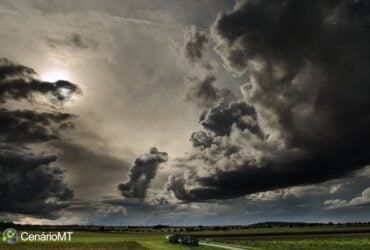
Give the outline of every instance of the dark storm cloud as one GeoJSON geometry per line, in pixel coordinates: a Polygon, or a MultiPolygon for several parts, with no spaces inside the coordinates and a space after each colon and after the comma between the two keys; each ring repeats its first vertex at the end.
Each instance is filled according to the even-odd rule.
{"type": "Polygon", "coordinates": [[[35,75],[36,73],[34,70],[28,67],[16,64],[5,58],[1,58],[0,61],[0,79],[1,81],[9,77],[27,77],[35,75]]]}
{"type": "Polygon", "coordinates": [[[63,207],[63,202],[73,197],[73,191],[69,189],[63,181],[63,171],[57,167],[49,165],[57,160],[56,155],[34,155],[19,151],[0,150],[0,171],[1,175],[0,182],[0,211],[5,212],[27,214],[49,218],[53,218],[58,210],[63,207]]]}
{"type": "Polygon", "coordinates": [[[218,103],[228,103],[235,99],[234,94],[230,90],[226,89],[219,89],[212,85],[216,80],[216,75],[206,75],[203,79],[196,76],[190,77],[187,78],[188,88],[185,98],[185,101],[193,103],[202,108],[211,107],[218,103]]]}
{"type": "Polygon", "coordinates": [[[201,118],[202,126],[220,136],[212,139],[205,137],[203,144],[212,143],[212,147],[199,147],[187,164],[191,166],[202,165],[202,171],[188,171],[182,176],[171,176],[167,186],[180,200],[196,201],[231,198],[253,193],[298,185],[312,184],[347,176],[356,170],[370,163],[370,112],[370,70],[370,27],[369,23],[370,5],[365,1],[238,1],[233,12],[220,14],[213,26],[212,32],[216,43],[216,51],[222,58],[228,70],[239,76],[247,72],[251,80],[243,89],[246,105],[256,112],[251,119],[238,119],[241,114],[230,112],[231,116],[218,118],[221,113],[217,111],[214,116],[201,118]],[[224,153],[231,147],[235,147],[231,154],[224,153]],[[267,136],[255,136],[262,133],[267,136]],[[258,123],[253,121],[256,116],[258,123]]]}
{"type": "Polygon", "coordinates": [[[33,69],[12,62],[6,59],[0,59],[0,101],[6,105],[9,100],[16,101],[22,99],[29,101],[28,109],[22,110],[12,110],[0,108],[0,211],[18,214],[26,214],[46,218],[57,218],[59,210],[65,206],[65,201],[71,199],[73,195],[73,191],[67,187],[63,180],[64,171],[53,164],[57,160],[57,156],[53,154],[48,155],[32,153],[31,144],[50,141],[59,138],[59,130],[64,130],[73,127],[70,120],[76,117],[71,114],[59,112],[42,112],[34,110],[31,98],[34,92],[46,96],[50,94],[54,98],[45,98],[46,101],[53,102],[55,97],[62,104],[73,94],[79,91],[77,85],[64,81],[59,81],[55,83],[43,82],[35,79],[36,73],[33,69]]]}
{"type": "Polygon", "coordinates": [[[66,113],[53,113],[37,112],[29,110],[18,110],[12,111],[4,109],[0,109],[0,142],[17,143],[30,143],[46,141],[53,139],[58,139],[59,135],[59,129],[61,128],[65,129],[69,127],[69,120],[76,117],[74,115],[66,113]]]}
{"type": "Polygon", "coordinates": [[[69,99],[72,94],[80,92],[80,90],[77,85],[67,81],[61,80],[54,82],[55,83],[49,82],[41,81],[35,78],[36,74],[34,70],[24,66],[15,63],[3,58],[4,59],[0,59],[0,102],[3,103],[8,99],[12,99],[16,100],[25,99],[31,100],[34,94],[40,94],[45,95],[50,94],[56,101],[63,102],[69,99]]]}
{"type": "Polygon", "coordinates": [[[136,159],[134,163],[129,172],[127,181],[119,185],[118,188],[121,192],[122,196],[129,198],[145,198],[148,189],[151,182],[156,175],[157,169],[160,164],[168,160],[168,156],[166,152],[159,152],[155,147],[150,149],[149,153],[141,156],[136,159]]]}
{"type": "Polygon", "coordinates": [[[182,50],[183,57],[189,69],[189,76],[186,77],[186,83],[188,87],[187,92],[185,97],[185,101],[192,103],[202,108],[209,108],[218,103],[228,103],[236,98],[234,95],[229,89],[220,89],[214,86],[217,79],[213,67],[207,58],[208,40],[208,34],[203,31],[199,31],[193,26],[184,30],[184,44],[182,50]]]}
{"type": "Polygon", "coordinates": [[[242,101],[233,102],[226,106],[222,105],[218,105],[208,110],[204,111],[200,118],[200,124],[206,129],[213,132],[218,136],[229,135],[231,131],[233,125],[243,130],[248,129],[255,134],[261,134],[261,132],[257,120],[255,108],[242,101]]]}
{"type": "Polygon", "coordinates": [[[213,137],[211,134],[201,130],[201,131],[194,132],[191,136],[190,140],[192,143],[193,147],[207,148],[211,146],[213,143],[214,142],[213,137]]]}
{"type": "Polygon", "coordinates": [[[187,80],[190,83],[185,97],[185,101],[190,102],[195,102],[196,105],[200,107],[208,107],[214,105],[216,101],[217,103],[218,97],[217,89],[213,86],[214,81],[216,81],[216,77],[212,75],[207,75],[204,79],[200,79],[197,77],[188,77],[187,80]]]}

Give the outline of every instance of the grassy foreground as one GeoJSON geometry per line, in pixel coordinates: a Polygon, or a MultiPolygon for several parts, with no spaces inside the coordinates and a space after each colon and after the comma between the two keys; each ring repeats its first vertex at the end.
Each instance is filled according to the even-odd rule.
{"type": "MultiPolygon", "coordinates": [[[[2,242],[0,244],[0,249],[12,250],[10,249],[18,250],[41,250],[45,249],[55,250],[53,249],[62,250],[82,250],[86,249],[93,250],[165,250],[188,250],[192,248],[177,244],[175,245],[168,243],[165,238],[165,234],[135,233],[110,233],[106,232],[102,233],[96,232],[75,232],[72,237],[72,242],[18,242],[14,245],[10,245],[2,242]]],[[[193,249],[202,250],[214,250],[217,248],[203,246],[199,246],[193,249]]]]}
{"type": "Polygon", "coordinates": [[[55,250],[78,250],[82,249],[97,250],[119,250],[124,249],[124,250],[128,249],[133,250],[144,250],[148,249],[136,242],[132,242],[128,241],[129,242],[116,242],[112,243],[106,242],[95,242],[91,243],[85,242],[56,243],[21,243],[13,245],[9,245],[1,244],[0,249],[6,249],[33,250],[55,250]]]}

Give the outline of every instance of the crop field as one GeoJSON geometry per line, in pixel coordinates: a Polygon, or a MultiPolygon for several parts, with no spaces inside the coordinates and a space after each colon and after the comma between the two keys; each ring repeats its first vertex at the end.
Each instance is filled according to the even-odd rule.
{"type": "Polygon", "coordinates": [[[242,248],[257,250],[322,250],[370,250],[370,239],[360,238],[338,238],[324,239],[320,238],[318,239],[305,239],[283,240],[229,240],[221,241],[221,243],[224,243],[242,248]]]}
{"type": "Polygon", "coordinates": [[[203,232],[198,234],[198,236],[206,236],[212,239],[213,242],[235,246],[243,249],[258,250],[370,250],[370,231],[368,226],[353,227],[341,226],[336,227],[296,227],[247,229],[245,230],[238,230],[226,232],[203,232]]]}
{"type": "Polygon", "coordinates": [[[199,237],[210,238],[213,242],[235,246],[243,249],[258,250],[370,250],[370,226],[333,226],[323,227],[319,227],[284,227],[262,228],[236,230],[218,231],[206,231],[193,233],[199,237]]]}
{"type": "Polygon", "coordinates": [[[295,236],[304,235],[302,236],[311,235],[331,235],[352,234],[356,235],[361,234],[366,234],[370,235],[370,226],[366,225],[367,226],[328,226],[306,227],[283,227],[261,228],[254,228],[234,230],[202,231],[189,233],[199,237],[240,237],[249,236],[253,237],[262,236],[288,236],[290,235],[295,236]]]}

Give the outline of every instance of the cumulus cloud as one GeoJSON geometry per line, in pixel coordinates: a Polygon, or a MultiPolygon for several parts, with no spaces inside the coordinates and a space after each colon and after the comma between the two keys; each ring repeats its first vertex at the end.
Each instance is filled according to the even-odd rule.
{"type": "Polygon", "coordinates": [[[165,152],[161,152],[157,150],[158,149],[154,147],[150,149],[149,153],[141,156],[136,159],[132,167],[130,168],[128,176],[128,180],[120,184],[119,184],[118,188],[123,196],[127,198],[137,198],[142,199],[146,197],[147,191],[152,181],[156,175],[158,166],[162,163],[168,161],[168,154],[165,152]]]}
{"type": "Polygon", "coordinates": [[[185,97],[185,101],[196,104],[199,108],[209,108],[218,103],[228,103],[236,98],[234,95],[229,89],[220,89],[213,85],[217,79],[216,74],[211,62],[208,59],[207,52],[209,44],[209,36],[206,32],[197,30],[195,26],[191,26],[184,30],[184,43],[181,52],[184,64],[185,64],[189,75],[185,78],[185,83],[188,89],[185,97]]]}
{"type": "Polygon", "coordinates": [[[195,26],[191,26],[184,31],[184,35],[185,39],[183,49],[184,56],[191,62],[198,63],[196,62],[202,61],[206,52],[207,46],[208,48],[209,39],[207,33],[203,31],[198,31],[195,26]]]}
{"type": "MultiPolygon", "coordinates": [[[[52,95],[62,104],[73,94],[79,92],[77,85],[64,81],[59,81],[55,83],[45,82],[36,79],[36,72],[31,68],[17,64],[6,59],[0,59],[0,101],[6,105],[9,100],[16,101],[23,99],[30,102],[27,110],[12,110],[4,108],[0,108],[0,171],[1,175],[0,184],[0,211],[18,214],[26,214],[46,218],[56,218],[60,209],[66,206],[65,202],[73,197],[73,191],[69,189],[64,181],[64,170],[54,165],[58,157],[54,154],[36,153],[32,152],[32,147],[38,143],[59,139],[60,131],[73,127],[71,120],[76,116],[72,114],[59,112],[40,112],[33,107],[31,99],[35,93],[45,96],[52,95]],[[67,90],[68,96],[60,92],[61,88],[67,90]]],[[[45,100],[53,103],[54,99],[46,98],[45,100]]]]}
{"type": "Polygon", "coordinates": [[[365,1],[337,1],[333,2],[311,1],[239,1],[231,12],[220,14],[212,28],[212,36],[216,44],[216,51],[224,61],[224,66],[237,77],[248,74],[250,81],[243,87],[244,105],[248,110],[246,115],[239,111],[218,119],[218,115],[225,115],[215,108],[210,109],[208,117],[203,115],[200,120],[205,129],[211,132],[193,134],[192,140],[195,147],[193,155],[182,162],[191,170],[179,176],[171,176],[166,186],[181,200],[193,201],[234,198],[239,196],[300,185],[307,185],[347,176],[370,163],[370,141],[364,138],[370,138],[370,118],[368,110],[370,103],[370,76],[367,69],[370,65],[369,29],[367,17],[370,11],[365,1]],[[211,116],[213,110],[218,114],[211,116]]]}
{"type": "Polygon", "coordinates": [[[366,166],[366,167],[360,170],[357,174],[358,176],[363,177],[370,178],[370,166],[366,166]]]}
{"type": "Polygon", "coordinates": [[[197,106],[202,107],[208,107],[213,105],[218,99],[218,95],[217,90],[213,85],[216,79],[217,78],[213,75],[206,75],[205,77],[200,79],[199,77],[195,76],[186,78],[186,83],[188,87],[187,92],[185,97],[185,101],[192,103],[192,102],[196,104],[197,106]]]}
{"type": "Polygon", "coordinates": [[[329,190],[330,194],[332,194],[336,193],[342,189],[344,184],[333,184],[335,185],[331,185],[329,190]]]}
{"type": "Polygon", "coordinates": [[[335,199],[325,201],[324,204],[326,205],[326,209],[334,209],[350,207],[355,207],[366,206],[370,205],[370,188],[366,188],[361,194],[361,196],[356,197],[348,201],[347,200],[335,199]]]}
{"type": "Polygon", "coordinates": [[[248,195],[247,198],[248,199],[255,201],[270,201],[277,200],[286,199],[291,197],[298,198],[321,195],[332,191],[327,188],[329,187],[322,186],[310,185],[308,186],[300,186],[289,188],[270,191],[256,193],[254,194],[248,195]]]}
{"type": "Polygon", "coordinates": [[[247,129],[254,134],[262,135],[256,118],[256,112],[254,108],[243,101],[239,101],[237,102],[233,102],[226,106],[222,105],[218,105],[208,110],[204,111],[200,118],[200,124],[206,129],[213,132],[218,136],[230,135],[231,130],[233,125],[242,130],[247,129]]]}

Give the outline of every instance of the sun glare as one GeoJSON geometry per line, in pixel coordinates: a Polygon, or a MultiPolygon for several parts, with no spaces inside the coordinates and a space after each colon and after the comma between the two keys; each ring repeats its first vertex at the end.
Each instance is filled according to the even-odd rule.
{"type": "Polygon", "coordinates": [[[51,71],[46,73],[42,75],[41,76],[41,77],[43,81],[54,82],[60,80],[69,80],[69,74],[67,72],[63,71],[51,71]]]}

